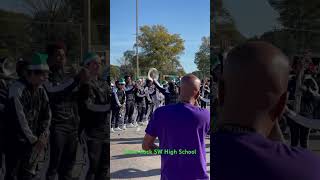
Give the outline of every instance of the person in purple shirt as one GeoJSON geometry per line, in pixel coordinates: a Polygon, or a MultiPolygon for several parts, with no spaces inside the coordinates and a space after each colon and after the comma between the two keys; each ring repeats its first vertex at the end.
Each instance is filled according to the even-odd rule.
{"type": "Polygon", "coordinates": [[[206,162],[205,139],[210,127],[210,114],[208,110],[203,109],[196,105],[200,94],[200,89],[201,81],[195,76],[191,74],[188,74],[181,79],[180,103],[160,107],[155,111],[147,127],[142,147],[145,150],[152,151],[157,154],[161,154],[161,180],[208,180],[209,178],[206,169],[206,162]],[[157,136],[159,140],[159,148],[155,143],[157,136]]]}
{"type": "Polygon", "coordinates": [[[279,49],[265,42],[248,42],[233,49],[229,54],[226,60],[221,81],[219,87],[219,101],[221,109],[221,116],[217,123],[217,128],[212,137],[213,144],[212,147],[211,175],[213,180],[235,180],[239,179],[248,180],[320,180],[320,158],[305,149],[287,146],[284,142],[278,122],[285,109],[287,100],[287,87],[289,75],[289,60],[279,49]]]}

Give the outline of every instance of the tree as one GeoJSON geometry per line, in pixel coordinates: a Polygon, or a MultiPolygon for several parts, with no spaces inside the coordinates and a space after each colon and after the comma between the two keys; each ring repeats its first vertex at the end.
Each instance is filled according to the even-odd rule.
{"type": "Polygon", "coordinates": [[[120,77],[120,67],[119,66],[111,65],[110,66],[110,76],[112,81],[115,81],[119,79],[120,77]]]}
{"type": "Polygon", "coordinates": [[[203,37],[202,40],[202,44],[201,44],[198,52],[196,52],[195,57],[194,63],[196,64],[198,69],[200,72],[201,76],[198,77],[203,78],[211,73],[210,72],[210,41],[209,37],[203,37]]]}
{"type": "Polygon", "coordinates": [[[213,46],[219,47],[221,50],[219,51],[224,51],[229,46],[233,46],[240,43],[245,41],[246,39],[238,30],[236,26],[235,22],[229,11],[225,8],[222,0],[217,0],[212,3],[212,8],[214,12],[211,21],[213,28],[213,30],[210,37],[214,37],[213,44],[213,46]]]}
{"type": "MultiPolygon", "coordinates": [[[[141,34],[138,37],[138,45],[141,49],[141,53],[139,55],[139,64],[141,68],[141,74],[147,74],[148,70],[153,67],[158,69],[161,73],[166,74],[177,72],[177,69],[182,68],[182,67],[179,61],[179,56],[183,53],[184,49],[184,40],[177,34],[170,34],[167,29],[163,26],[159,25],[152,26],[142,26],[140,29],[141,34]]],[[[135,61],[133,61],[132,64],[135,65],[135,61]]]]}
{"type": "Polygon", "coordinates": [[[294,49],[300,50],[300,51],[307,48],[316,49],[320,50],[317,41],[314,39],[319,39],[320,35],[320,13],[319,9],[320,5],[320,1],[316,0],[310,0],[306,1],[300,0],[268,0],[269,4],[278,12],[280,16],[279,16],[278,20],[285,29],[283,33],[291,34],[295,45],[294,49]]]}
{"type": "Polygon", "coordinates": [[[29,33],[28,32],[28,23],[25,23],[30,21],[31,17],[25,14],[15,12],[11,12],[3,10],[0,10],[0,18],[1,16],[0,23],[0,50],[1,48],[0,56],[10,56],[16,58],[17,58],[21,57],[29,52],[31,52],[30,41],[31,41],[31,37],[29,33]]]}

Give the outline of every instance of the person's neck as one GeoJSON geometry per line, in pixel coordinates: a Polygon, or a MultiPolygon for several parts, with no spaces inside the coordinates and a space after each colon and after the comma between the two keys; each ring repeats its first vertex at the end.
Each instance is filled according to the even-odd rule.
{"type": "Polygon", "coordinates": [[[62,67],[55,66],[51,66],[50,68],[50,72],[51,71],[54,73],[64,73],[64,68],[62,67]]]}
{"type": "Polygon", "coordinates": [[[33,92],[34,94],[35,90],[40,86],[32,84],[32,82],[28,77],[25,81],[27,86],[31,91],[32,94],[33,92]]]}
{"type": "Polygon", "coordinates": [[[179,100],[182,104],[183,103],[194,105],[196,104],[196,100],[195,100],[191,98],[192,99],[188,98],[181,98],[180,96],[179,100]]]}
{"type": "Polygon", "coordinates": [[[261,116],[251,116],[251,117],[243,115],[237,113],[227,112],[222,112],[221,119],[221,120],[219,123],[219,127],[229,126],[233,126],[235,127],[252,129],[257,133],[267,138],[271,131],[267,124],[263,123],[264,122],[268,122],[261,116]]]}

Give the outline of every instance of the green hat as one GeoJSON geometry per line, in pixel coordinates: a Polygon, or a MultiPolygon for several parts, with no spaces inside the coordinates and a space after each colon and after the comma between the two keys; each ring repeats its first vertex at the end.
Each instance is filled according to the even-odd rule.
{"type": "Polygon", "coordinates": [[[119,84],[124,84],[125,85],[126,84],[123,78],[119,80],[119,84]]]}
{"type": "Polygon", "coordinates": [[[162,83],[164,85],[168,84],[169,83],[165,80],[163,80],[162,83]]]}
{"type": "Polygon", "coordinates": [[[49,67],[47,63],[48,55],[46,54],[39,53],[35,53],[33,56],[31,61],[27,68],[29,70],[36,70],[49,71],[49,67]]]}
{"type": "Polygon", "coordinates": [[[86,65],[93,61],[96,61],[99,57],[96,53],[92,52],[87,53],[84,57],[83,64],[86,65]]]}

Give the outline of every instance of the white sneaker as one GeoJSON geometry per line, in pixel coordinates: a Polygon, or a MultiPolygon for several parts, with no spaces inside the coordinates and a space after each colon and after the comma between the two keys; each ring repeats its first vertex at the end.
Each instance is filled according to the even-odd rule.
{"type": "Polygon", "coordinates": [[[138,123],[139,126],[143,126],[144,125],[143,122],[138,122],[138,123]]]}
{"type": "Polygon", "coordinates": [[[136,121],[134,124],[134,127],[138,127],[138,123],[136,121]]]}
{"type": "Polygon", "coordinates": [[[127,129],[125,124],[124,126],[123,124],[122,130],[126,130],[127,129]]]}
{"type": "Polygon", "coordinates": [[[135,127],[131,122],[129,125],[128,123],[128,128],[132,128],[135,127]]]}
{"type": "Polygon", "coordinates": [[[114,133],[115,132],[114,128],[111,128],[111,132],[114,133]]]}
{"type": "Polygon", "coordinates": [[[122,131],[122,129],[118,127],[113,130],[117,131],[122,131]]]}

